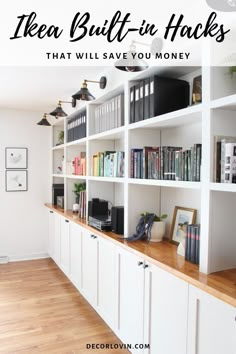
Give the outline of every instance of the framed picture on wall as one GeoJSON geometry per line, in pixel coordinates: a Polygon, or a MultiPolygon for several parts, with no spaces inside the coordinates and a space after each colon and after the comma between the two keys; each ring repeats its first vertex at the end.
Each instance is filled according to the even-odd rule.
{"type": "Polygon", "coordinates": [[[172,220],[170,232],[170,241],[173,243],[177,244],[177,245],[185,239],[186,235],[186,229],[188,224],[194,224],[196,220],[196,209],[187,208],[176,206],[174,210],[173,218],[172,220]]]}
{"type": "Polygon", "coordinates": [[[17,148],[7,147],[5,150],[5,163],[6,169],[27,169],[28,167],[28,149],[26,148],[17,148]]]}
{"type": "Polygon", "coordinates": [[[28,189],[28,174],[26,170],[7,170],[5,171],[6,175],[5,177],[6,185],[6,192],[25,191],[29,190],[28,189]]]}

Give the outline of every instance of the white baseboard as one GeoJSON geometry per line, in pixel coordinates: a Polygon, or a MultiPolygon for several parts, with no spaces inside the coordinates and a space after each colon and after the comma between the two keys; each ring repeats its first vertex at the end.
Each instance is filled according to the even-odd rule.
{"type": "Polygon", "coordinates": [[[38,259],[49,258],[49,257],[48,253],[37,253],[39,254],[35,253],[37,254],[33,254],[17,255],[10,255],[9,258],[9,262],[19,261],[30,260],[34,260],[38,259]]]}

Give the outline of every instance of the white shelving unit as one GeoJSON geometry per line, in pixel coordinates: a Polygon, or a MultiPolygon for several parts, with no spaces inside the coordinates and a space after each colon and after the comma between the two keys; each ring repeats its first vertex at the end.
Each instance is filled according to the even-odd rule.
{"type": "Polygon", "coordinates": [[[73,183],[80,181],[85,181],[87,186],[87,200],[95,197],[109,200],[114,205],[124,205],[125,215],[125,222],[124,233],[125,237],[134,233],[140,213],[145,211],[168,214],[167,227],[167,237],[175,205],[197,209],[197,222],[201,224],[200,271],[204,273],[208,273],[236,267],[236,239],[235,235],[236,221],[234,214],[236,202],[236,185],[213,183],[213,165],[214,147],[213,140],[215,135],[236,135],[236,78],[230,78],[226,68],[192,67],[164,67],[160,68],[151,68],[137,75],[131,81],[127,81],[122,85],[86,106],[87,114],[87,137],[76,141],[55,146],[57,130],[66,130],[66,119],[58,121],[52,128],[53,135],[52,160],[52,183],[65,183],[65,209],[71,209],[75,197],[73,193],[73,183]],[[146,78],[154,74],[187,80],[190,84],[190,94],[193,78],[202,74],[202,103],[198,104],[176,111],[135,123],[129,125],[129,88],[134,84],[135,80],[146,78]],[[202,157],[201,182],[170,181],[162,180],[138,179],[130,178],[130,149],[146,146],[170,145],[181,146],[186,149],[196,143],[202,143],[202,157]],[[95,107],[121,93],[124,94],[124,126],[97,134],[93,133],[95,107]],[[125,152],[125,178],[92,177],[92,155],[97,152],[106,150],[120,150],[125,152]],[[66,171],[66,163],[80,151],[86,151],[87,176],[76,176],[66,171]],[[64,166],[62,174],[57,174],[56,170],[60,156],[64,156],[64,166]]]}

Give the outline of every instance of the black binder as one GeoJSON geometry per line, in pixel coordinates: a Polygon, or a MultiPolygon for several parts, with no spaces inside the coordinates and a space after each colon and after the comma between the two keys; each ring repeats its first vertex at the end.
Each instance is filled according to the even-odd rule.
{"type": "Polygon", "coordinates": [[[70,120],[72,119],[68,120],[67,127],[67,142],[71,142],[71,138],[72,124],[72,120],[70,120]]]}
{"type": "Polygon", "coordinates": [[[75,127],[74,140],[77,140],[79,137],[79,122],[80,120],[79,119],[81,118],[77,117],[75,121],[75,127]]]}
{"type": "Polygon", "coordinates": [[[134,109],[135,113],[134,111],[134,121],[137,122],[140,120],[139,117],[139,112],[140,96],[140,90],[139,83],[137,83],[134,88],[135,90],[134,98],[135,100],[134,107],[135,105],[134,109]]]}
{"type": "Polygon", "coordinates": [[[144,118],[144,81],[142,80],[139,84],[139,121],[143,120],[144,118]]]}
{"type": "Polygon", "coordinates": [[[130,123],[134,123],[135,119],[134,121],[134,110],[135,104],[134,106],[135,94],[135,88],[133,85],[130,89],[130,123]]]}
{"type": "Polygon", "coordinates": [[[144,118],[142,119],[146,119],[150,118],[150,98],[149,100],[150,92],[150,79],[148,78],[143,81],[144,89],[144,118]]]}
{"type": "Polygon", "coordinates": [[[176,79],[156,76],[150,77],[150,93],[149,97],[150,107],[150,117],[153,117],[170,112],[187,107],[189,104],[189,83],[183,80],[176,79]]]}

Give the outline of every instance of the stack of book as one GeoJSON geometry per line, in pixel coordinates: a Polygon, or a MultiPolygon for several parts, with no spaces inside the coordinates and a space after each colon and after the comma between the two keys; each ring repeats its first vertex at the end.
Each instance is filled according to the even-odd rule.
{"type": "Polygon", "coordinates": [[[138,81],[135,85],[130,88],[130,123],[136,122],[163,114],[183,108],[187,107],[189,104],[189,83],[185,81],[176,79],[153,76],[154,77],[147,78],[143,80],[138,81]]]}
{"type": "Polygon", "coordinates": [[[85,176],[86,174],[86,152],[80,152],[77,157],[74,158],[74,174],[76,175],[85,176]]]}
{"type": "Polygon", "coordinates": [[[236,183],[236,137],[224,136],[215,136],[214,139],[214,168],[213,166],[214,172],[214,182],[221,183],[236,183]]]}
{"type": "Polygon", "coordinates": [[[134,149],[131,149],[131,155],[130,174],[131,178],[157,179],[164,180],[191,181],[200,181],[201,159],[201,144],[193,144],[195,145],[188,150],[183,150],[182,147],[169,146],[153,147],[146,147],[134,149]]]}
{"type": "Polygon", "coordinates": [[[95,110],[94,133],[96,134],[105,131],[120,127],[124,125],[124,98],[123,94],[121,94],[117,96],[97,107],[95,110]]]}
{"type": "Polygon", "coordinates": [[[83,219],[87,218],[86,217],[86,191],[82,191],[80,192],[79,207],[78,216],[83,219]]]}
{"type": "Polygon", "coordinates": [[[72,117],[68,119],[67,126],[67,142],[75,141],[76,140],[86,137],[86,111],[82,111],[84,112],[77,112],[71,116],[72,117]]]}
{"type": "Polygon", "coordinates": [[[198,224],[190,224],[188,225],[187,226],[186,233],[185,252],[185,259],[193,263],[198,264],[199,264],[200,243],[200,225],[198,224]]]}
{"type": "Polygon", "coordinates": [[[124,177],[124,152],[122,151],[105,151],[103,152],[99,152],[93,155],[92,160],[93,172],[92,170],[93,176],[114,177],[124,177]]]}

